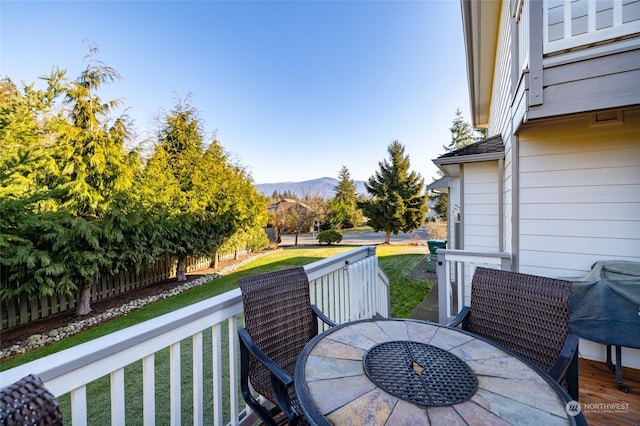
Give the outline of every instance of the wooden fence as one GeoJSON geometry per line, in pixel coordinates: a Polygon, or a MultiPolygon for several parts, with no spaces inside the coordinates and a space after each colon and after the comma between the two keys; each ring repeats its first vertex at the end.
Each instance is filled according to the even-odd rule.
{"type": "MultiPolygon", "coordinates": [[[[22,297],[0,302],[0,331],[8,329],[72,309],[76,308],[76,296],[58,295],[49,297],[42,297],[38,299],[30,300],[26,297],[22,297]]],[[[138,272],[132,271],[125,271],[112,276],[104,276],[93,285],[91,299],[92,303],[132,290],[146,287],[176,276],[176,259],[163,259],[148,268],[138,272]]],[[[187,258],[187,272],[195,271],[209,267],[211,263],[211,257],[202,257],[200,258],[187,258]]],[[[235,257],[235,252],[219,254],[219,260],[231,259],[235,257]]]]}

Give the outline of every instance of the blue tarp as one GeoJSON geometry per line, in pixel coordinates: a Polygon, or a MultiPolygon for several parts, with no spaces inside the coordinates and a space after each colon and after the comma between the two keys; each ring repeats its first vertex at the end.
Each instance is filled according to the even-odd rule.
{"type": "Polygon", "coordinates": [[[614,345],[635,348],[640,348],[640,262],[622,261],[598,261],[593,266],[589,274],[585,278],[572,279],[572,289],[570,303],[570,330],[582,338],[607,345],[614,345]]]}

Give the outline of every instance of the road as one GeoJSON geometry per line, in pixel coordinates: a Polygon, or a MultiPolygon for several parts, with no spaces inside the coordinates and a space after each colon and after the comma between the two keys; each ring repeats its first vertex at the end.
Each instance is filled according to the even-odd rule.
{"type": "MultiPolygon", "coordinates": [[[[342,245],[375,245],[384,243],[385,239],[385,232],[372,232],[347,232],[343,233],[342,245]]],[[[397,235],[391,235],[390,244],[405,244],[421,245],[426,246],[427,242],[427,234],[425,226],[411,233],[405,233],[401,232],[397,235]]],[[[302,234],[298,236],[298,245],[313,245],[318,244],[315,234],[309,233],[307,234],[302,234]]],[[[295,234],[282,234],[280,247],[289,246],[295,245],[295,234]]]]}

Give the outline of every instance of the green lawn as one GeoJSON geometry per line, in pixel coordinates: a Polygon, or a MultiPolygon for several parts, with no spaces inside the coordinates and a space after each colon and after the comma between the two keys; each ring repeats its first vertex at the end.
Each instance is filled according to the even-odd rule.
{"type": "MultiPolygon", "coordinates": [[[[199,287],[187,291],[168,299],[161,300],[129,314],[46,347],[36,350],[2,363],[0,369],[4,370],[110,333],[236,288],[238,278],[269,271],[305,265],[354,248],[350,246],[302,246],[289,248],[260,257],[229,275],[219,278],[199,287]]],[[[391,316],[396,317],[407,317],[415,306],[423,300],[433,283],[409,278],[408,275],[425,256],[425,254],[403,253],[416,246],[379,245],[376,250],[380,266],[389,277],[391,298],[391,316]]],[[[139,424],[142,419],[135,415],[142,412],[141,361],[125,367],[127,424],[139,424]]],[[[93,424],[110,424],[109,399],[109,378],[105,377],[90,384],[87,389],[89,416],[93,424]]],[[[169,420],[168,375],[160,373],[168,371],[169,353],[166,349],[155,354],[156,378],[156,419],[161,423],[169,420]]],[[[182,419],[185,424],[192,422],[190,371],[192,348],[191,339],[185,339],[181,344],[181,357],[183,361],[183,408],[182,419]]],[[[66,418],[70,419],[70,403],[68,395],[58,398],[66,418]]],[[[205,377],[211,377],[211,351],[205,350],[205,377]]],[[[209,380],[205,380],[205,401],[210,401],[213,390],[209,380]]],[[[204,348],[211,347],[211,333],[204,332],[204,348]]],[[[205,406],[205,417],[211,418],[211,407],[205,406]]],[[[223,395],[228,399],[228,390],[223,389],[223,395]]],[[[228,356],[227,350],[223,348],[223,358],[228,356]]],[[[227,387],[228,378],[222,381],[227,387]]],[[[225,422],[229,420],[225,410],[225,422]]],[[[222,342],[228,341],[223,337],[222,342]]],[[[224,358],[223,363],[229,362],[224,358]]]]}

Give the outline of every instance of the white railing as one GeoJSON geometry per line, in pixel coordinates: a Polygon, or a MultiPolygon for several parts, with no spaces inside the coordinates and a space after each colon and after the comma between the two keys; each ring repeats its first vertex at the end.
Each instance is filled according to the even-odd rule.
{"type": "Polygon", "coordinates": [[[483,267],[506,270],[511,270],[511,255],[503,252],[476,252],[448,249],[437,249],[438,260],[436,269],[438,281],[438,300],[439,322],[446,325],[465,305],[469,306],[471,291],[471,279],[476,267],[483,267]]]}
{"type": "Polygon", "coordinates": [[[640,3],[624,0],[543,0],[543,28],[544,54],[574,49],[615,40],[640,32],[640,3]]]}
{"type": "Polygon", "coordinates": [[[335,321],[339,323],[364,318],[371,318],[376,314],[386,317],[390,316],[389,282],[385,274],[378,266],[378,260],[375,254],[375,247],[361,247],[305,266],[311,288],[311,302],[319,307],[326,314],[335,321]]]}
{"type": "MultiPolygon", "coordinates": [[[[47,387],[61,402],[70,406],[71,419],[65,419],[65,425],[105,424],[122,425],[131,422],[147,424],[203,424],[205,420],[216,425],[231,424],[252,424],[256,419],[239,395],[239,374],[237,328],[242,322],[242,305],[240,289],[233,290],[178,310],[0,373],[0,387],[6,386],[29,374],[39,374],[47,387]],[[184,381],[191,384],[185,393],[184,381]],[[100,385],[104,390],[97,395],[100,385]]],[[[374,247],[363,247],[304,266],[310,281],[313,304],[317,304],[333,319],[340,322],[377,313],[387,317],[389,313],[389,295],[388,280],[378,266],[374,247]]]]}

